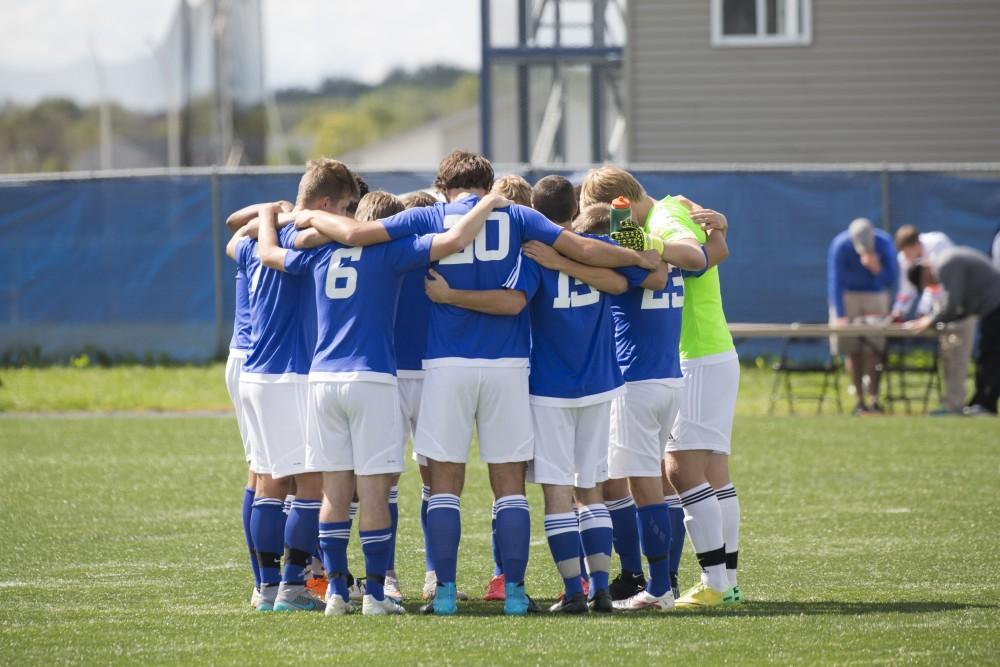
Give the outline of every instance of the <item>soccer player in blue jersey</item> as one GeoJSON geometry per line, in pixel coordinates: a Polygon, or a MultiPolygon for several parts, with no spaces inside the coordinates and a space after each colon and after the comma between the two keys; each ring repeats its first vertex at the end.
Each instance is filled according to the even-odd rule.
{"type": "MultiPolygon", "coordinates": [[[[529,342],[527,313],[515,315],[499,308],[490,315],[443,303],[432,306],[424,367],[427,371],[414,449],[429,460],[432,486],[427,520],[438,587],[428,611],[442,616],[457,613],[455,580],[460,529],[459,499],[474,424],[477,428],[481,459],[489,464],[491,484],[497,503],[497,534],[506,577],[505,614],[525,615],[530,604],[523,586],[530,530],[528,509],[524,491],[524,463],[531,459],[533,447],[527,381],[529,342]]],[[[584,263],[612,266],[643,265],[654,269],[660,259],[595,240],[567,233],[536,212],[518,205],[492,212],[473,245],[440,261],[438,270],[457,290],[476,290],[502,287],[518,260],[521,243],[535,239],[553,245],[564,254],[584,263]]],[[[411,235],[446,231],[493,186],[493,167],[483,156],[456,150],[441,162],[435,184],[450,203],[412,209],[377,223],[360,225],[345,217],[316,214],[298,218],[296,224],[316,226],[324,235],[352,245],[378,243],[411,235]]],[[[701,252],[696,247],[672,244],[682,260],[692,265],[701,262],[701,252]]]]}
{"type": "MultiPolygon", "coordinates": [[[[266,209],[260,229],[260,262],[271,268],[292,273],[303,267],[312,274],[319,333],[309,374],[309,405],[306,470],[323,472],[323,503],[319,527],[320,542],[330,582],[326,611],[329,616],[351,611],[345,579],[349,506],[356,482],[360,506],[360,536],[366,563],[367,590],[363,600],[364,615],[404,614],[403,607],[383,594],[392,536],[388,497],[393,477],[402,471],[405,450],[401,443],[393,328],[400,287],[406,273],[461,250],[473,240],[493,207],[508,205],[501,197],[487,197],[446,232],[418,237],[412,236],[366,248],[330,243],[305,252],[294,248],[309,245],[296,229],[283,237],[280,248],[275,227],[276,208],[266,209]]],[[[401,201],[386,193],[370,193],[359,205],[358,216],[364,218],[366,207],[379,207],[382,199],[402,210],[401,201]]]]}
{"type": "MultiPolygon", "coordinates": [[[[661,463],[666,443],[680,407],[683,383],[678,352],[685,281],[680,270],[672,266],[664,289],[633,289],[613,299],[612,312],[614,319],[617,356],[627,387],[625,394],[616,398],[612,410],[612,434],[608,461],[610,477],[615,481],[605,486],[605,496],[615,511],[624,511],[635,499],[635,520],[628,516],[618,530],[616,547],[622,560],[623,571],[641,575],[641,565],[631,547],[631,527],[637,528],[638,542],[649,564],[650,580],[627,598],[615,600],[615,608],[630,611],[645,609],[670,610],[675,605],[670,576],[671,523],[661,481],[661,463]]],[[[579,231],[602,232],[607,229],[608,205],[600,204],[586,208],[575,227],[579,231]]],[[[678,231],[673,238],[694,238],[678,231]]],[[[708,268],[707,250],[701,269],[708,268]]]]}
{"type": "MultiPolygon", "coordinates": [[[[258,610],[322,610],[323,602],[306,591],[304,583],[306,566],[316,544],[322,485],[321,475],[305,470],[305,422],[308,394],[307,379],[317,332],[311,278],[300,263],[290,263],[288,273],[261,266],[256,243],[249,236],[249,224],[236,233],[226,248],[247,276],[251,321],[251,348],[240,378],[240,395],[250,442],[253,471],[257,474],[257,488],[251,516],[251,536],[258,558],[261,582],[258,610]],[[288,478],[295,479],[296,497],[285,520],[281,505],[288,478]],[[280,563],[282,551],[286,554],[283,572],[280,563]]],[[[296,206],[341,213],[357,198],[358,188],[353,174],[340,162],[324,159],[310,162],[300,182],[296,206]]],[[[281,231],[286,236],[295,232],[290,225],[281,231]]]]}
{"type": "MultiPolygon", "coordinates": [[[[235,300],[234,325],[225,372],[227,391],[233,404],[237,423],[244,449],[244,455],[248,465],[248,474],[243,496],[242,511],[242,522],[252,570],[255,582],[253,593],[251,597],[251,606],[255,608],[259,598],[260,584],[259,569],[250,531],[250,522],[256,487],[256,477],[251,464],[251,452],[242,404],[239,395],[239,379],[250,348],[251,329],[248,284],[248,278],[242,267],[237,267],[235,282],[235,300]]],[[[261,205],[252,205],[230,215],[226,222],[227,227],[234,233],[258,216],[261,205]]],[[[289,202],[283,201],[278,203],[283,212],[290,212],[294,206],[289,202]]]]}

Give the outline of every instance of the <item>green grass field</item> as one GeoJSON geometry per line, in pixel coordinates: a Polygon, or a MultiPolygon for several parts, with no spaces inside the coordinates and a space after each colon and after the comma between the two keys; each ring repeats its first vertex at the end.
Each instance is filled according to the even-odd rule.
{"type": "MultiPolygon", "coordinates": [[[[15,665],[60,663],[361,664],[636,664],[677,659],[677,664],[756,663],[997,663],[1000,659],[999,429],[995,420],[904,418],[773,418],[741,416],[737,421],[733,467],[743,506],[742,586],[750,602],[738,609],[704,613],[572,618],[504,618],[499,603],[467,602],[456,619],[425,617],[416,613],[423,563],[418,513],[419,477],[411,468],[401,482],[398,565],[410,615],[394,618],[256,614],[247,605],[251,584],[238,515],[244,475],[236,426],[228,417],[6,417],[0,419],[0,535],[0,663],[15,665]]],[[[463,505],[464,523],[459,588],[480,595],[490,575],[489,514],[491,501],[483,465],[471,465],[463,505]]],[[[559,581],[544,542],[538,488],[530,488],[534,536],[527,584],[532,595],[549,602],[559,591],[559,581]]],[[[214,371],[199,391],[217,396],[221,378],[214,371]]],[[[691,584],[697,575],[688,554],[681,580],[691,584]]],[[[357,539],[353,539],[350,559],[362,569],[357,539]]]]}

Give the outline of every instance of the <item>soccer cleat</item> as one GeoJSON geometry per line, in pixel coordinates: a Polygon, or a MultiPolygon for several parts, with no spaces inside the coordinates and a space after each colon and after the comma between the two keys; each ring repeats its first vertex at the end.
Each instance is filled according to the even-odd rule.
{"type": "Polygon", "coordinates": [[[398,579],[393,576],[386,576],[383,588],[385,597],[392,599],[396,604],[401,604],[403,600],[403,595],[400,589],[398,579]]]}
{"type": "Polygon", "coordinates": [[[668,611],[673,609],[675,605],[674,597],[670,589],[663,596],[653,596],[645,590],[643,590],[625,600],[619,600],[613,602],[614,609],[625,611],[637,611],[649,609],[653,609],[659,611],[668,611]]]}
{"type": "Polygon", "coordinates": [[[581,576],[581,584],[584,596],[589,598],[589,590],[590,588],[589,583],[589,579],[585,576],[581,576]]]}
{"type": "Polygon", "coordinates": [[[279,584],[262,586],[259,592],[259,597],[255,609],[260,612],[269,612],[274,610],[275,601],[279,591],[279,584]]]}
{"type": "Polygon", "coordinates": [[[510,583],[505,583],[505,589],[504,612],[507,615],[523,616],[528,614],[532,603],[525,591],[523,583],[518,584],[510,583]]]}
{"type": "Polygon", "coordinates": [[[639,592],[645,590],[646,581],[642,573],[635,573],[623,571],[610,583],[609,590],[613,601],[627,600],[639,592]]]}
{"type": "MultiPolygon", "coordinates": [[[[428,571],[425,575],[425,580],[421,595],[421,599],[428,601],[432,600],[435,594],[437,584],[436,573],[433,571],[428,571]]],[[[456,600],[461,601],[467,601],[469,598],[467,594],[460,590],[456,590],[456,600]]]]}
{"type": "Polygon", "coordinates": [[[501,574],[493,577],[490,581],[483,599],[485,601],[505,601],[505,576],[501,574]]]}
{"type": "Polygon", "coordinates": [[[320,599],[325,599],[329,582],[325,575],[321,575],[319,576],[313,576],[306,579],[305,585],[307,589],[320,599]]]}
{"type": "Polygon", "coordinates": [[[363,577],[358,578],[356,579],[349,575],[348,582],[348,590],[350,599],[354,602],[361,602],[366,592],[366,585],[363,577]]]}
{"type": "Polygon", "coordinates": [[[739,585],[735,585],[724,591],[722,602],[722,606],[737,606],[743,603],[743,597],[739,585]]]}
{"type": "Polygon", "coordinates": [[[595,596],[588,601],[588,606],[591,612],[598,613],[608,613],[612,612],[614,608],[610,592],[606,589],[596,591],[595,596]]]}
{"type": "Polygon", "coordinates": [[[695,586],[687,590],[676,602],[675,607],[682,610],[698,610],[720,606],[722,603],[724,594],[709,587],[702,583],[700,583],[695,586]]]}
{"type": "Polygon", "coordinates": [[[344,600],[344,598],[334,592],[326,599],[325,615],[330,616],[347,615],[355,612],[357,608],[354,603],[349,600],[344,600]]]}
{"type": "Polygon", "coordinates": [[[560,596],[556,603],[549,608],[549,612],[554,613],[571,614],[586,614],[589,610],[587,599],[583,593],[576,593],[571,597],[567,598],[564,592],[560,596]]]}
{"type": "Polygon", "coordinates": [[[273,611],[324,611],[325,605],[322,599],[318,598],[302,584],[294,585],[282,583],[279,588],[273,607],[273,611]]]}
{"type": "Polygon", "coordinates": [[[406,612],[402,606],[387,596],[381,601],[376,600],[372,595],[367,594],[363,596],[362,615],[390,615],[405,614],[406,612]]]}
{"type": "Polygon", "coordinates": [[[256,609],[261,599],[261,595],[258,588],[254,587],[252,591],[250,602],[250,606],[256,609]]]}
{"type": "Polygon", "coordinates": [[[453,615],[457,614],[456,592],[456,585],[453,581],[449,583],[438,583],[436,589],[433,599],[421,608],[422,613],[426,614],[441,615],[453,615]]]}

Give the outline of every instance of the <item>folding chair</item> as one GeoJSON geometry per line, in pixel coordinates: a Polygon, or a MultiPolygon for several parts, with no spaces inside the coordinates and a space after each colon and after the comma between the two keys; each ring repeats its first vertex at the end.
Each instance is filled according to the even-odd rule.
{"type": "Polygon", "coordinates": [[[787,402],[789,414],[795,414],[794,403],[796,399],[803,401],[815,401],[817,405],[816,414],[821,414],[828,391],[832,389],[838,414],[842,414],[843,410],[839,379],[839,364],[836,358],[829,354],[828,347],[825,351],[825,361],[798,361],[791,353],[792,348],[803,346],[829,346],[825,339],[807,338],[788,338],[784,342],[779,360],[772,365],[775,376],[772,388],[768,410],[768,415],[773,415],[777,403],[783,397],[787,402]],[[822,381],[819,388],[807,386],[805,392],[801,391],[801,386],[797,392],[792,380],[793,376],[807,377],[822,373],[822,381]]]}

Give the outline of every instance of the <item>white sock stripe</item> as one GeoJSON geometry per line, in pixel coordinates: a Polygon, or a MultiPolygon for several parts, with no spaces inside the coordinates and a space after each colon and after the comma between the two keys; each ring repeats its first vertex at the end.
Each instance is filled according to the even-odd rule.
{"type": "Polygon", "coordinates": [[[422,486],[421,497],[424,501],[428,500],[431,495],[430,491],[430,487],[425,485],[426,486],[422,486]]]}
{"type": "Polygon", "coordinates": [[[610,515],[593,515],[589,516],[581,516],[579,523],[580,529],[581,532],[589,530],[604,528],[612,529],[613,525],[610,515]]]}
{"type": "Polygon", "coordinates": [[[545,531],[545,536],[550,537],[567,533],[574,533],[578,532],[578,527],[574,525],[573,526],[559,527],[551,527],[546,526],[545,531]]]}
{"type": "Polygon", "coordinates": [[[337,530],[323,531],[319,531],[318,536],[320,538],[349,539],[350,535],[350,529],[335,529],[337,530]]]}
{"type": "Polygon", "coordinates": [[[715,496],[714,490],[709,489],[696,494],[682,497],[681,502],[682,507],[688,507],[701,502],[710,498],[714,498],[715,496]]]}
{"type": "Polygon", "coordinates": [[[545,515],[544,522],[544,528],[547,535],[556,534],[578,530],[578,520],[574,513],[560,513],[545,515]]]}
{"type": "Polygon", "coordinates": [[[615,511],[627,508],[635,504],[633,499],[630,495],[624,498],[612,501],[607,501],[605,504],[609,511],[615,511]]]}
{"type": "Polygon", "coordinates": [[[680,499],[679,495],[668,495],[664,497],[664,501],[668,507],[675,507],[680,505],[680,499]]]}
{"type": "Polygon", "coordinates": [[[278,499],[268,498],[261,498],[259,499],[255,499],[253,505],[256,506],[266,506],[266,505],[282,507],[283,505],[283,501],[278,499]]]}
{"type": "Polygon", "coordinates": [[[503,511],[516,510],[530,511],[530,507],[526,501],[522,503],[514,503],[506,504],[502,506],[497,508],[497,514],[503,511]]]}
{"type": "Polygon", "coordinates": [[[388,541],[392,539],[391,533],[377,535],[361,537],[361,542],[363,545],[365,544],[380,543],[378,542],[388,541]]]}
{"type": "Polygon", "coordinates": [[[458,496],[451,494],[437,494],[430,497],[428,501],[428,512],[435,509],[453,509],[460,512],[460,499],[458,496]]]}
{"type": "Polygon", "coordinates": [[[523,495],[508,495],[510,496],[505,496],[499,499],[495,502],[495,506],[498,509],[506,505],[513,503],[523,503],[527,504],[527,498],[523,495]]]}
{"type": "Polygon", "coordinates": [[[294,508],[319,508],[323,502],[320,500],[310,501],[308,500],[296,500],[290,505],[294,508]]]}
{"type": "Polygon", "coordinates": [[[603,516],[610,517],[610,512],[604,504],[593,504],[595,505],[590,505],[579,508],[579,515],[582,519],[585,516],[603,516]]]}

